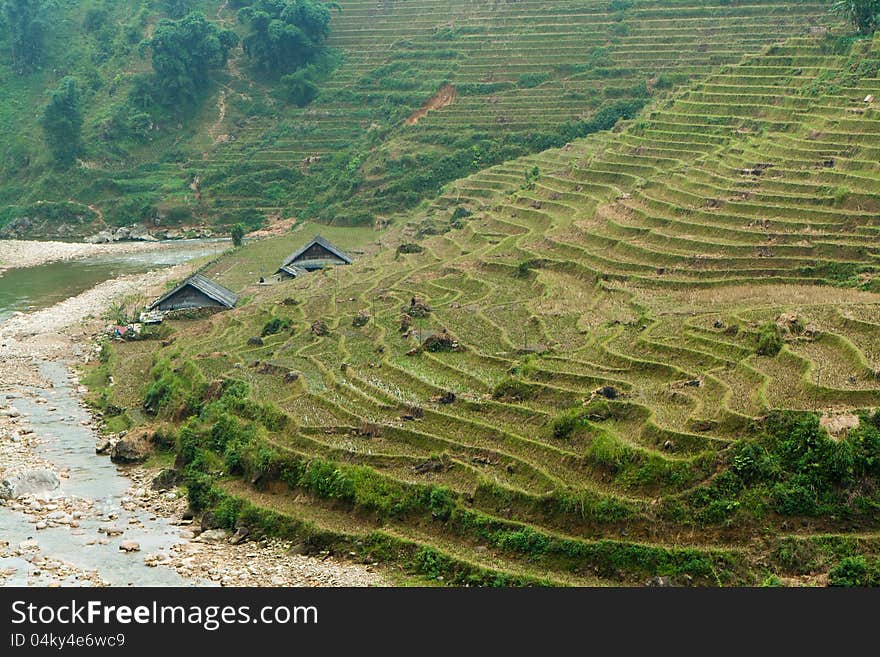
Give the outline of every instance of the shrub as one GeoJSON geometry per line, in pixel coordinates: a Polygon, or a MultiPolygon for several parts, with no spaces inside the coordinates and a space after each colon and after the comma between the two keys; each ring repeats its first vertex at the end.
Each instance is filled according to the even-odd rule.
{"type": "Polygon", "coordinates": [[[418,244],[412,243],[403,243],[398,246],[396,250],[397,254],[409,254],[422,253],[424,250],[424,248],[418,244]]]}
{"type": "Polygon", "coordinates": [[[880,562],[876,559],[869,562],[864,555],[845,557],[829,571],[828,582],[830,586],[857,587],[880,586],[880,562]]]}
{"type": "Polygon", "coordinates": [[[577,428],[584,426],[585,422],[584,413],[582,409],[577,408],[566,411],[558,417],[554,419],[551,425],[554,437],[561,439],[570,437],[577,428]]]}
{"type": "Polygon", "coordinates": [[[777,355],[781,350],[783,345],[782,334],[778,326],[772,322],[767,322],[761,328],[758,337],[756,351],[757,354],[772,357],[777,355]]]}
{"type": "Polygon", "coordinates": [[[282,317],[276,317],[266,322],[261,332],[261,336],[264,337],[277,334],[285,330],[289,330],[292,324],[290,318],[282,317]]]}
{"type": "Polygon", "coordinates": [[[546,73],[528,73],[521,75],[517,82],[517,86],[520,88],[533,88],[538,86],[550,79],[550,74],[546,73]]]}
{"type": "Polygon", "coordinates": [[[534,388],[525,383],[512,377],[508,377],[495,386],[492,396],[496,399],[506,399],[514,401],[524,401],[532,398],[535,394],[534,388]]]}

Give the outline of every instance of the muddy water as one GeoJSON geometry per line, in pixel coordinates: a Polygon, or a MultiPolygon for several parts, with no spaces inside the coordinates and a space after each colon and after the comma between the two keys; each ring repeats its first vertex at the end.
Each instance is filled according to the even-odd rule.
{"type": "Polygon", "coordinates": [[[0,323],[16,311],[29,311],[48,307],[84,291],[102,282],[125,274],[140,273],[177,264],[201,257],[221,252],[229,246],[228,240],[184,240],[170,242],[161,249],[123,254],[109,254],[68,261],[58,261],[32,267],[7,270],[0,277],[0,323]]]}

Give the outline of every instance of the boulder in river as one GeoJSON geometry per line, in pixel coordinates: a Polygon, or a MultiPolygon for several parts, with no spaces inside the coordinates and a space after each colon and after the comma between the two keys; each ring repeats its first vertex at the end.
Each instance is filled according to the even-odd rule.
{"type": "Polygon", "coordinates": [[[16,473],[0,481],[0,499],[15,499],[27,495],[44,495],[56,491],[60,486],[60,479],[56,473],[47,469],[34,469],[16,473]]]}

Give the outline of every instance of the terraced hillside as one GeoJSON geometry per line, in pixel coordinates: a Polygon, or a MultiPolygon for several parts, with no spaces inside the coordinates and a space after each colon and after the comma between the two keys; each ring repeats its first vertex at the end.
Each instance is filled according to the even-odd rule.
{"type": "Polygon", "coordinates": [[[590,120],[605,108],[629,116],[653,95],[787,36],[828,24],[827,7],[821,2],[720,4],[677,0],[657,2],[479,2],[456,0],[440,2],[349,0],[335,18],[331,45],[345,53],[345,62],[328,83],[317,101],[307,108],[249,122],[239,131],[229,128],[234,140],[211,153],[204,177],[207,197],[215,200],[217,209],[249,207],[256,199],[235,192],[261,162],[270,170],[300,164],[310,173],[286,204],[262,198],[256,202],[267,212],[289,212],[339,223],[370,223],[377,218],[385,219],[438,192],[443,183],[513,156],[565,143],[567,135],[590,131],[590,120]],[[244,159],[252,165],[239,179],[211,187],[211,181],[238,169],[244,159]]]}
{"type": "Polygon", "coordinates": [[[327,236],[356,253],[356,264],[270,285],[254,285],[257,276],[319,229],[308,225],[288,236],[250,244],[208,268],[206,273],[243,294],[241,308],[205,320],[171,322],[164,349],[149,341],[115,345],[93,377],[146,383],[105,387],[102,398],[125,410],[115,422],[148,421],[175,439],[195,506],[214,507],[219,522],[247,524],[302,537],[306,545],[402,563],[410,572],[456,584],[637,584],[661,575],[683,585],[861,583],[877,583],[880,428],[880,295],[877,281],[880,120],[880,43],[862,40],[836,55],[823,38],[793,38],[719,69],[613,129],[461,179],[420,216],[379,236],[367,230],[335,229],[327,236]]]}
{"type": "MultiPolygon", "coordinates": [[[[35,230],[89,232],[99,223],[122,224],[159,218],[164,222],[258,223],[266,217],[294,216],[341,224],[379,224],[438,195],[445,183],[517,156],[537,152],[612,125],[618,117],[632,117],[644,104],[683,83],[793,34],[805,34],[834,24],[821,0],[724,2],[697,0],[563,0],[551,3],[456,0],[344,0],[333,14],[329,45],[343,63],[321,86],[319,97],[302,110],[278,99],[278,81],[257,74],[240,48],[231,52],[229,66],[213,75],[208,95],[197,108],[160,120],[147,115],[148,133],[137,139],[120,134],[119,122],[126,123],[125,97],[151,63],[137,54],[137,41],[151,34],[162,15],[162,3],[136,2],[120,4],[66,0],[56,8],[44,67],[25,76],[14,73],[8,49],[0,42],[0,79],[6,92],[0,99],[0,139],[9,146],[1,163],[6,182],[0,190],[0,225],[27,216],[35,230]],[[60,172],[50,165],[38,118],[48,90],[69,73],[81,80],[85,105],[84,152],[74,168],[60,172]],[[107,27],[97,31],[87,27],[89,12],[99,9],[107,14],[107,27]]],[[[236,3],[202,0],[192,5],[214,22],[246,32],[235,20],[236,3]]]]}

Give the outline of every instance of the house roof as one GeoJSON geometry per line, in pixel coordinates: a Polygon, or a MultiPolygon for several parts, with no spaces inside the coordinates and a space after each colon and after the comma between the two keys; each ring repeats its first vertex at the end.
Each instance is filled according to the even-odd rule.
{"type": "Polygon", "coordinates": [[[279,268],[278,272],[284,272],[295,278],[307,272],[308,271],[300,267],[292,264],[283,265],[283,266],[279,268]]]}
{"type": "Polygon", "coordinates": [[[199,274],[196,274],[186,280],[156,301],[150,306],[150,310],[155,307],[187,286],[191,286],[215,301],[229,308],[234,307],[237,300],[237,295],[230,290],[219,284],[199,274]]]}
{"type": "Polygon", "coordinates": [[[315,245],[319,245],[348,264],[352,263],[353,259],[346,253],[318,234],[309,242],[301,248],[285,259],[282,268],[290,264],[310,248],[315,245]]]}

